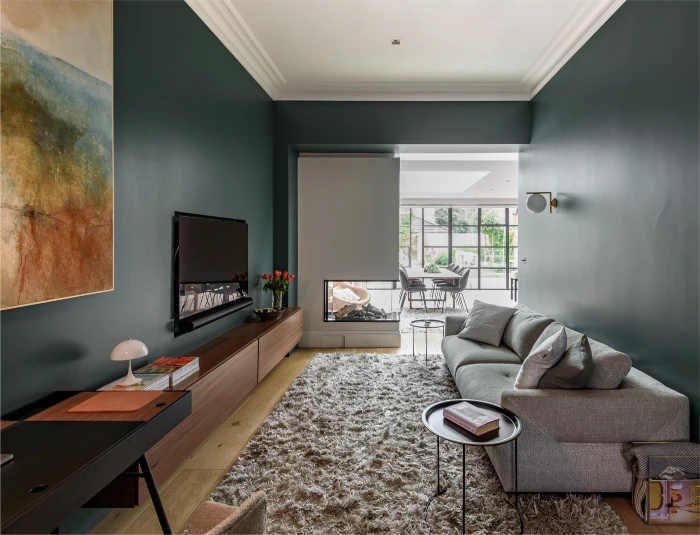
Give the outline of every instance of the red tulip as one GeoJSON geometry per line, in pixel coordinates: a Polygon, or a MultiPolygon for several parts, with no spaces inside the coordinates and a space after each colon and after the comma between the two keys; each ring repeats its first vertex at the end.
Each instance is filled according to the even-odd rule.
{"type": "Polygon", "coordinates": [[[261,277],[263,279],[267,279],[268,277],[268,275],[266,274],[262,274],[261,277]]]}
{"type": "Polygon", "coordinates": [[[291,277],[288,277],[285,279],[287,283],[291,283],[292,279],[291,277]]]}
{"type": "Polygon", "coordinates": [[[288,271],[284,271],[282,275],[283,280],[284,279],[287,279],[288,275],[288,271]]]}
{"type": "Polygon", "coordinates": [[[295,278],[296,276],[296,274],[291,274],[291,278],[295,278]]]}

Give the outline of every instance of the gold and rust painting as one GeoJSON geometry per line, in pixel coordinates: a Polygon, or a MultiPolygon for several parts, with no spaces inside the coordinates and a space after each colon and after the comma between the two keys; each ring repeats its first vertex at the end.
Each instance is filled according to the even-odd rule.
{"type": "Polygon", "coordinates": [[[2,0],[0,30],[1,51],[0,62],[0,272],[0,308],[4,309],[106,291],[113,290],[113,216],[114,212],[113,157],[113,80],[112,1],[104,0],[2,0]]]}

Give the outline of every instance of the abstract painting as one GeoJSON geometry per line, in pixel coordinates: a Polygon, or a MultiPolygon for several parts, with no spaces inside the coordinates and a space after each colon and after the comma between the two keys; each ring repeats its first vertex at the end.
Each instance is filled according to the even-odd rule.
{"type": "Polygon", "coordinates": [[[0,31],[1,50],[0,63],[0,272],[0,308],[4,309],[106,291],[113,290],[113,216],[114,212],[112,80],[113,72],[112,2],[105,0],[2,0],[0,31]]]}

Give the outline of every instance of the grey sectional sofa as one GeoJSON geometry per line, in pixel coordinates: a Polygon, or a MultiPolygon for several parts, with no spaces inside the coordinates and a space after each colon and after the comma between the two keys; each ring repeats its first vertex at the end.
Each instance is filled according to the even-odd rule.
{"type": "MultiPolygon", "coordinates": [[[[594,363],[593,375],[583,390],[549,389],[517,390],[513,386],[520,366],[539,337],[563,326],[520,305],[506,328],[501,346],[497,347],[457,337],[466,316],[448,316],[442,347],[444,357],[463,398],[478,399],[495,403],[517,414],[523,422],[523,431],[518,440],[518,492],[631,492],[632,475],[622,455],[623,445],[635,441],[687,441],[689,437],[689,403],[686,397],[631,366],[630,357],[599,342],[589,339],[594,363]]],[[[514,491],[514,444],[510,443],[486,449],[506,492],[514,491]]],[[[582,334],[566,328],[569,346],[582,334]]]]}

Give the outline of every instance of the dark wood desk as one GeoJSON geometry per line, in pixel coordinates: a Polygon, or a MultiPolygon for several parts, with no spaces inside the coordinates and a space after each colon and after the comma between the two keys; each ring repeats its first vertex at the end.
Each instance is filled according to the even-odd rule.
{"type": "Polygon", "coordinates": [[[67,409],[96,393],[56,393],[4,416],[0,437],[2,452],[14,454],[14,459],[0,468],[1,512],[2,533],[50,533],[71,514],[87,503],[118,478],[141,478],[145,480],[164,533],[171,533],[145,453],[190,415],[192,408],[190,391],[166,391],[143,408],[131,413],[66,413],[67,409]],[[138,462],[141,472],[127,471],[138,462]]]}

